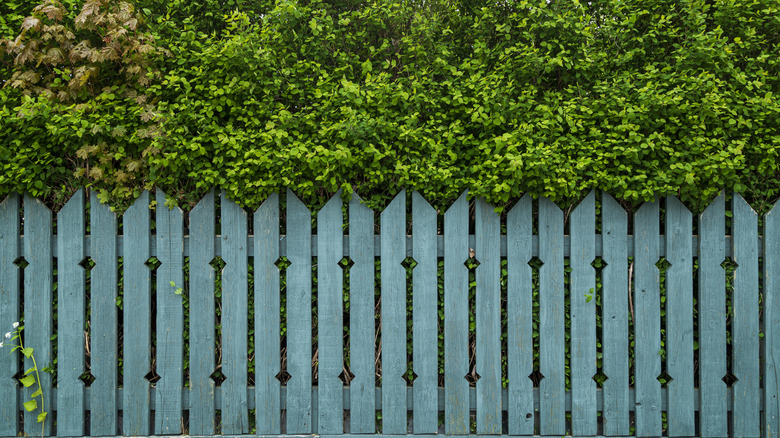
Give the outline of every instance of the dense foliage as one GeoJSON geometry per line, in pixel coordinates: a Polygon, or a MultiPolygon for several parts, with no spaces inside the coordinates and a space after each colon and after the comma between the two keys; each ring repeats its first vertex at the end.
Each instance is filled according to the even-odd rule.
{"type": "Polygon", "coordinates": [[[661,194],[676,194],[693,209],[701,209],[721,188],[741,192],[760,209],[780,196],[778,149],[780,145],[780,6],[776,0],[637,0],[468,2],[439,0],[371,3],[354,0],[184,1],[48,0],[36,9],[20,0],[7,0],[0,7],[4,51],[0,71],[0,195],[26,190],[58,207],[78,185],[98,189],[103,199],[122,209],[144,188],[161,187],[181,206],[193,205],[208,188],[223,188],[247,207],[256,207],[270,192],[289,186],[314,207],[340,188],[356,190],[373,207],[380,207],[401,188],[418,189],[436,205],[445,206],[465,189],[502,207],[527,192],[550,197],[561,205],[573,203],[592,188],[603,188],[629,205],[661,194]]]}

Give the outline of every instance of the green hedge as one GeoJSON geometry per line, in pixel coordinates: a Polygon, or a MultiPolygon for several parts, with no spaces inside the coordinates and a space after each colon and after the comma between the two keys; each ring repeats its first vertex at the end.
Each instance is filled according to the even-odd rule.
{"type": "MultiPolygon", "coordinates": [[[[270,193],[288,186],[315,208],[340,188],[356,190],[373,207],[382,207],[400,188],[417,189],[438,206],[448,206],[465,188],[502,208],[525,193],[548,196],[563,206],[574,203],[592,188],[604,189],[629,206],[658,195],[676,194],[694,210],[701,210],[722,188],[742,193],[760,211],[780,195],[777,153],[780,146],[780,43],[780,12],[775,0],[719,1],[626,0],[510,2],[428,2],[424,9],[414,3],[283,1],[274,4],[202,3],[216,19],[194,18],[191,5],[144,1],[135,10],[159,47],[172,53],[147,56],[161,75],[145,87],[111,72],[111,62],[102,64],[101,84],[77,102],[55,102],[7,85],[0,94],[0,195],[27,190],[58,207],[78,185],[99,189],[103,198],[121,210],[145,187],[160,186],[185,209],[212,187],[222,188],[247,207],[255,207],[270,193]]],[[[10,54],[0,68],[3,77],[22,67],[10,65],[10,54]]],[[[72,23],[77,7],[62,23],[72,23]]],[[[76,38],[91,38],[86,28],[76,38]]]]}

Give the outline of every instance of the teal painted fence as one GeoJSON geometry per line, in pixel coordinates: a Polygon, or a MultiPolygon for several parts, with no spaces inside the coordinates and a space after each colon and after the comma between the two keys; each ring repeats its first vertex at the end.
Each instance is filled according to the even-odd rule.
{"type": "MultiPolygon", "coordinates": [[[[509,435],[771,437],[780,436],[779,367],[780,357],[780,214],[773,210],[761,219],[738,194],[728,203],[721,195],[697,218],[674,196],[647,203],[630,216],[607,194],[593,192],[567,212],[546,199],[521,198],[503,217],[482,200],[468,200],[466,192],[445,212],[437,212],[419,194],[402,192],[379,215],[364,206],[356,194],[345,204],[338,193],[315,215],[290,192],[269,197],[255,212],[248,212],[227,198],[209,194],[189,213],[163,207],[165,193],[145,193],[120,217],[80,190],[56,215],[30,196],[10,196],[0,204],[0,334],[23,318],[25,346],[33,347],[38,364],[53,371],[40,374],[48,415],[43,429],[46,436],[251,435],[509,435]]],[[[17,381],[32,363],[2,349],[0,353],[0,437],[41,434],[36,412],[25,412],[21,404],[33,393],[17,381]]]]}

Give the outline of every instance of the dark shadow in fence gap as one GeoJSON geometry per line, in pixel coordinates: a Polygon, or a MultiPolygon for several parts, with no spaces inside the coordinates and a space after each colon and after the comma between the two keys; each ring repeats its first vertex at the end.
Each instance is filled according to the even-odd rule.
{"type": "MultiPolygon", "coordinates": [[[[667,373],[667,356],[666,347],[667,343],[666,324],[666,296],[667,298],[666,289],[666,273],[671,265],[669,261],[664,257],[660,257],[656,264],[659,271],[660,310],[661,344],[661,350],[658,352],[661,357],[661,373],[656,377],[662,388],[668,388],[668,383],[674,378],[667,373]]],[[[662,421],[662,433],[666,433],[668,424],[667,419],[667,410],[661,411],[662,421]]],[[[664,218],[664,210],[662,207],[661,212],[661,217],[664,218]]],[[[668,407],[668,399],[666,404],[668,407]]]]}
{"type": "MultiPolygon", "coordinates": [[[[596,374],[592,377],[597,386],[597,390],[602,390],[604,383],[608,378],[603,371],[603,348],[602,344],[603,334],[603,306],[602,302],[603,296],[603,270],[606,265],[602,257],[597,256],[591,264],[595,271],[596,286],[591,299],[595,301],[596,319],[596,374]]],[[[603,427],[604,423],[603,410],[597,410],[597,434],[603,434],[603,427]]]]}
{"type": "MultiPolygon", "coordinates": [[[[375,387],[381,387],[382,379],[382,369],[381,354],[382,348],[381,325],[381,257],[374,257],[374,294],[375,334],[375,387]]],[[[381,433],[381,409],[379,409],[377,419],[377,433],[381,433]]],[[[375,212],[375,224],[379,227],[378,213],[375,212]]]]}
{"type": "MultiPolygon", "coordinates": [[[[635,318],[635,313],[633,303],[634,300],[635,286],[633,279],[634,260],[634,256],[628,256],[627,261],[628,271],[627,276],[629,284],[628,285],[628,304],[629,308],[628,335],[628,367],[629,387],[634,386],[635,376],[635,350],[634,346],[635,338],[635,326],[634,322],[635,318]]],[[[628,215],[628,221],[631,222],[632,215],[628,215]]],[[[633,417],[631,417],[630,424],[633,424],[633,417]]],[[[631,415],[633,415],[633,411],[631,411],[631,415]]]]}
{"type": "MultiPolygon", "coordinates": [[[[255,357],[256,353],[255,348],[255,313],[256,307],[254,289],[254,256],[247,256],[247,311],[246,315],[247,319],[247,328],[248,332],[247,341],[247,383],[250,387],[255,385],[255,357]]],[[[256,418],[254,414],[249,414],[250,431],[253,426],[256,427],[256,418]]],[[[247,214],[250,224],[253,223],[252,214],[247,214]]]]}
{"type": "MultiPolygon", "coordinates": [[[[146,265],[150,270],[150,277],[151,285],[150,289],[151,305],[150,321],[151,327],[151,349],[149,371],[145,377],[152,387],[156,387],[156,382],[161,378],[156,372],[156,349],[157,333],[156,329],[157,309],[157,304],[156,300],[157,294],[157,270],[162,263],[156,257],[152,256],[147,260],[146,265]]],[[[152,418],[150,424],[154,424],[154,410],[152,410],[152,418]]]]}
{"type": "MultiPolygon", "coordinates": [[[[350,271],[355,262],[349,256],[344,256],[339,260],[338,264],[342,269],[342,320],[343,354],[343,371],[338,375],[344,387],[349,387],[351,382],[355,377],[350,368],[351,352],[350,343],[351,339],[350,334],[350,299],[351,295],[350,280],[350,271]]],[[[342,236],[349,236],[349,202],[343,202],[341,206],[342,214],[342,228],[341,232],[342,236]]],[[[344,434],[350,433],[350,412],[347,408],[347,401],[345,398],[344,403],[342,421],[344,434]]],[[[344,245],[344,250],[348,250],[348,245],[344,245]]]]}
{"type": "MultiPolygon", "coordinates": [[[[117,256],[117,274],[118,282],[116,304],[118,308],[117,313],[117,359],[117,388],[123,388],[123,382],[124,347],[123,343],[124,331],[124,314],[123,310],[124,302],[124,261],[122,256],[117,256]]],[[[123,429],[119,425],[118,433],[120,436],[123,429]]]]}
{"type": "MultiPolygon", "coordinates": [[[[699,266],[698,251],[694,249],[692,276],[693,286],[692,288],[693,292],[693,349],[694,378],[693,381],[695,386],[699,381],[699,354],[700,350],[699,345],[699,319],[698,310],[699,288],[699,266]]],[[[700,416],[697,411],[694,416],[694,428],[696,436],[701,436],[700,425],[700,416]]],[[[697,216],[694,215],[694,227],[698,224],[697,216]]],[[[692,234],[697,235],[699,231],[695,230],[692,234]]]]}
{"type": "MultiPolygon", "coordinates": [[[[216,387],[221,386],[225,379],[222,369],[222,330],[221,326],[222,302],[222,278],[223,270],[226,264],[221,256],[215,256],[210,263],[215,273],[214,294],[215,328],[215,350],[215,368],[210,376],[216,387]]],[[[217,209],[217,212],[221,210],[217,209]]],[[[219,199],[219,197],[214,198],[219,199]]]]}
{"type": "MultiPolygon", "coordinates": [[[[319,351],[318,338],[318,314],[317,309],[318,299],[318,280],[317,276],[318,268],[318,256],[312,255],[311,274],[311,317],[312,361],[311,365],[312,379],[312,387],[318,386],[318,367],[319,359],[318,355],[319,351]]],[[[311,416],[312,422],[312,430],[316,432],[317,428],[318,416],[314,408],[317,398],[312,396],[312,412],[311,416]]],[[[314,213],[312,216],[312,236],[315,235],[314,227],[315,227],[314,213]]]]}
{"type": "MultiPolygon", "coordinates": [[[[190,311],[190,299],[189,295],[190,275],[190,256],[184,258],[183,263],[183,278],[184,284],[181,291],[183,310],[183,364],[182,375],[184,388],[191,389],[190,372],[190,311]]],[[[188,231],[184,231],[184,235],[189,235],[188,231]]],[[[185,409],[184,412],[190,412],[185,409]]],[[[185,217],[189,217],[188,213],[185,217]]]]}
{"type": "MultiPolygon", "coordinates": [[[[507,339],[508,328],[507,297],[508,289],[507,285],[508,281],[508,264],[507,257],[500,257],[500,317],[501,319],[500,324],[501,372],[502,392],[508,389],[508,346],[507,339]]],[[[501,430],[503,435],[509,434],[508,423],[508,413],[507,406],[503,405],[501,410],[502,414],[501,430]]],[[[502,215],[501,219],[503,235],[506,235],[505,220],[506,215],[502,215]]]]}

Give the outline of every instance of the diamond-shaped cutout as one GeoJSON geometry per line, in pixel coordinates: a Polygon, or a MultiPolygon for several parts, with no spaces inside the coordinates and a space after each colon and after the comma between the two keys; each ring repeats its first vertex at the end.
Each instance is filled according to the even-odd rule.
{"type": "Polygon", "coordinates": [[[222,384],[226,379],[226,377],[222,374],[221,369],[217,368],[219,369],[216,370],[209,376],[215,384],[215,386],[221,386],[222,384]]]}
{"type": "Polygon", "coordinates": [[[209,265],[213,268],[215,272],[221,272],[224,268],[226,264],[222,258],[220,257],[222,256],[215,256],[209,263],[209,265]]]}
{"type": "Polygon", "coordinates": [[[92,257],[85,257],[79,264],[83,269],[88,271],[93,269],[96,264],[91,258],[92,257]]]}
{"type": "Polygon", "coordinates": [[[671,263],[664,257],[659,258],[659,259],[655,265],[658,268],[660,272],[665,272],[671,265],[671,263]]]}
{"type": "Polygon", "coordinates": [[[25,258],[20,256],[12,262],[18,267],[22,269],[25,269],[29,264],[26,260],[25,258]]]}
{"type": "Polygon", "coordinates": [[[161,264],[161,262],[155,257],[150,257],[145,263],[145,264],[149,269],[153,271],[157,269],[161,264]]]}
{"type": "Polygon", "coordinates": [[[475,386],[477,382],[481,377],[476,371],[475,369],[471,369],[473,370],[465,376],[464,377],[469,383],[471,386],[475,386]]]}
{"type": "Polygon", "coordinates": [[[349,367],[345,365],[342,372],[338,376],[345,386],[349,386],[350,382],[354,380],[355,376],[349,369],[349,367]]]}
{"type": "Polygon", "coordinates": [[[544,263],[537,257],[533,257],[528,263],[528,265],[534,269],[539,269],[544,263]]]}
{"type": "Polygon", "coordinates": [[[657,379],[661,384],[662,387],[666,387],[673,379],[669,374],[664,371],[657,377],[657,379]]]}
{"type": "Polygon", "coordinates": [[[472,253],[472,250],[470,250],[470,257],[464,262],[464,266],[466,266],[468,270],[473,270],[477,268],[480,264],[480,263],[472,253]]]}
{"type": "Polygon", "coordinates": [[[83,384],[87,387],[90,387],[92,384],[96,379],[91,373],[90,371],[85,371],[78,379],[85,383],[83,384]]]}
{"type": "Polygon", "coordinates": [[[730,372],[729,372],[722,378],[723,382],[728,386],[726,387],[731,387],[739,380],[735,375],[730,372]]]}
{"type": "Polygon", "coordinates": [[[150,370],[147,374],[143,377],[153,385],[158,381],[160,380],[160,376],[157,374],[155,369],[150,370]]]}
{"type": "Polygon", "coordinates": [[[608,265],[601,257],[596,257],[591,264],[591,265],[594,269],[598,271],[602,269],[608,265]]]}
{"type": "Polygon", "coordinates": [[[348,257],[343,257],[338,263],[345,271],[350,269],[354,264],[354,261],[348,257]]]}
{"type": "Polygon", "coordinates": [[[730,272],[737,268],[739,266],[738,263],[729,257],[726,257],[722,263],[720,265],[726,272],[730,272]]]}
{"type": "Polygon", "coordinates": [[[287,257],[281,257],[274,263],[280,271],[286,270],[291,264],[291,263],[287,257]]]}
{"type": "Polygon", "coordinates": [[[528,378],[533,382],[534,386],[539,386],[539,384],[544,377],[542,373],[538,370],[535,370],[535,371],[530,374],[529,374],[528,378]]]}
{"type": "Polygon", "coordinates": [[[597,384],[598,388],[602,388],[603,384],[609,378],[601,371],[597,372],[592,378],[597,384]]]}
{"type": "Polygon", "coordinates": [[[291,379],[291,375],[288,373],[286,369],[284,369],[278,373],[275,377],[282,385],[284,385],[291,379]]]}
{"type": "Polygon", "coordinates": [[[418,375],[411,370],[408,371],[408,372],[403,375],[403,377],[407,384],[407,386],[413,386],[414,381],[417,379],[418,375]]]}
{"type": "Polygon", "coordinates": [[[401,263],[401,264],[405,269],[407,272],[412,270],[416,267],[418,263],[411,257],[406,257],[401,263]]]}

